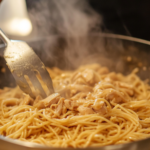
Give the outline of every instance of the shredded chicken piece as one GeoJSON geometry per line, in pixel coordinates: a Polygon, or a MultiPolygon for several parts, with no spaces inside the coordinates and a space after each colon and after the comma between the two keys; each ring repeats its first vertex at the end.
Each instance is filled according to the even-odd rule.
{"type": "Polygon", "coordinates": [[[100,95],[101,98],[104,97],[107,99],[105,100],[110,100],[111,101],[112,100],[116,103],[121,103],[128,102],[129,99],[127,98],[127,94],[126,96],[123,92],[116,91],[118,90],[111,89],[107,89],[103,91],[100,95]]]}
{"type": "Polygon", "coordinates": [[[63,102],[62,113],[63,114],[65,114],[67,111],[67,109],[65,105],[64,104],[63,102]]]}
{"type": "Polygon", "coordinates": [[[74,100],[86,98],[87,94],[87,92],[80,92],[78,93],[72,97],[71,96],[71,100],[74,100]]]}
{"type": "Polygon", "coordinates": [[[37,107],[38,109],[42,109],[48,107],[49,107],[53,104],[59,103],[58,102],[60,98],[60,94],[56,93],[55,93],[51,95],[46,98],[45,99],[40,101],[33,106],[37,107]]]}
{"type": "Polygon", "coordinates": [[[85,107],[81,105],[82,106],[79,106],[77,110],[79,111],[81,115],[92,114],[94,114],[95,113],[92,108],[88,107],[85,107]]]}
{"type": "Polygon", "coordinates": [[[100,113],[98,114],[105,115],[103,114],[107,113],[107,108],[104,102],[96,99],[94,100],[88,100],[88,101],[85,99],[83,99],[69,100],[68,99],[64,101],[64,103],[67,109],[73,110],[77,111],[76,110],[80,112],[82,115],[85,114],[100,113]],[[90,103],[87,103],[88,102],[90,103]]]}
{"type": "Polygon", "coordinates": [[[71,104],[71,101],[67,99],[64,101],[64,103],[67,109],[71,109],[72,111],[73,107],[71,104]]]}
{"type": "Polygon", "coordinates": [[[86,100],[92,99],[91,100],[95,99],[95,95],[94,97],[93,95],[90,91],[87,95],[86,100]]]}
{"type": "Polygon", "coordinates": [[[84,71],[83,71],[82,75],[87,83],[92,84],[93,84],[94,80],[94,74],[93,70],[87,69],[84,71]]]}
{"type": "Polygon", "coordinates": [[[86,85],[87,84],[84,78],[80,77],[76,79],[74,83],[75,84],[86,85]]]}
{"type": "Polygon", "coordinates": [[[64,102],[65,105],[67,109],[73,110],[79,106],[79,103],[78,105],[77,101],[66,99],[64,102]]]}
{"type": "Polygon", "coordinates": [[[104,99],[96,99],[93,105],[92,106],[93,110],[98,113],[102,115],[106,114],[107,113],[107,109],[106,105],[104,101],[101,101],[104,99]]]}
{"type": "Polygon", "coordinates": [[[60,116],[63,112],[64,113],[63,111],[66,109],[63,109],[64,98],[60,98],[59,103],[58,101],[57,107],[55,111],[55,113],[58,115],[56,116],[60,116]]]}
{"type": "Polygon", "coordinates": [[[78,83],[76,82],[81,81],[81,83],[82,85],[82,83],[86,83],[85,79],[83,78],[85,77],[83,77],[81,72],[76,72],[72,75],[71,79],[72,83],[80,84],[80,83],[78,83]],[[80,79],[81,80],[79,80],[79,79],[80,79]]]}
{"type": "Polygon", "coordinates": [[[71,96],[75,95],[77,92],[89,92],[93,90],[93,88],[87,85],[83,85],[71,84],[70,86],[71,96]]]}
{"type": "Polygon", "coordinates": [[[100,76],[95,72],[91,69],[86,69],[81,72],[75,72],[72,77],[72,82],[76,84],[81,84],[92,85],[96,83],[100,80],[100,76]]]}

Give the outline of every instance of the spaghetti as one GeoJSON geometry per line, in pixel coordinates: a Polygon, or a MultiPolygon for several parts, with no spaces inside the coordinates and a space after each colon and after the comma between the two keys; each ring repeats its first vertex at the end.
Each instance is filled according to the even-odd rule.
{"type": "Polygon", "coordinates": [[[86,147],[91,146],[95,147],[114,144],[119,144],[134,141],[145,138],[150,137],[150,87],[146,81],[142,81],[136,74],[136,70],[127,76],[117,73],[108,71],[108,69],[97,64],[93,64],[91,65],[82,66],[74,71],[62,71],[57,68],[49,69],[48,70],[52,77],[55,93],[49,96],[45,99],[43,99],[39,96],[34,100],[20,90],[19,87],[13,88],[5,88],[0,90],[0,134],[10,138],[52,146],[57,147],[86,147]]]}

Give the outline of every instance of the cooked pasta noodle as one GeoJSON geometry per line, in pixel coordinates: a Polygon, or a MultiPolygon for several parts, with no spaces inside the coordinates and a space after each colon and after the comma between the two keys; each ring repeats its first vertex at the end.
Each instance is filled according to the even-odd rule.
{"type": "Polygon", "coordinates": [[[97,64],[90,65],[82,66],[74,71],[62,71],[57,68],[49,69],[48,70],[53,80],[54,89],[56,93],[53,94],[44,99],[39,96],[34,100],[20,90],[19,87],[13,88],[5,88],[0,90],[0,134],[10,138],[52,146],[57,147],[77,147],[100,146],[130,142],[145,138],[150,137],[150,87],[146,81],[142,81],[136,74],[135,70],[130,74],[126,76],[119,73],[111,72],[108,69],[97,64]]]}

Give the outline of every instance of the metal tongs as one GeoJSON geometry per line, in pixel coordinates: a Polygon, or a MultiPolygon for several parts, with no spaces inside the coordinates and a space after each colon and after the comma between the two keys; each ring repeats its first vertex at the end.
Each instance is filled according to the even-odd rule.
{"type": "Polygon", "coordinates": [[[34,97],[35,99],[36,95],[41,95],[43,99],[44,98],[53,93],[54,93],[51,77],[50,76],[46,69],[45,65],[43,63],[28,44],[22,41],[14,42],[10,41],[2,31],[1,29],[0,32],[0,36],[5,44],[5,46],[4,57],[10,70],[14,77],[17,83],[23,92],[30,95],[33,99],[34,97]]]}

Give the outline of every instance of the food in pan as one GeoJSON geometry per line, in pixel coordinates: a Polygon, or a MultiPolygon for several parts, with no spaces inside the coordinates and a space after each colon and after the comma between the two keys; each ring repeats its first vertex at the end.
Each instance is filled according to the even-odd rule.
{"type": "Polygon", "coordinates": [[[5,88],[0,90],[0,134],[7,137],[24,141],[32,142],[57,147],[87,147],[91,146],[96,147],[107,145],[126,143],[150,137],[150,87],[147,81],[142,81],[136,74],[137,68],[130,74],[126,76],[115,72],[109,72],[108,69],[97,64],[92,64],[79,67],[76,71],[64,71],[57,68],[48,69],[53,81],[54,88],[56,93],[52,94],[43,100],[38,94],[34,100],[28,95],[24,94],[18,87],[14,88],[5,88]]]}

